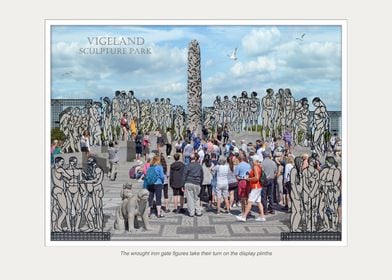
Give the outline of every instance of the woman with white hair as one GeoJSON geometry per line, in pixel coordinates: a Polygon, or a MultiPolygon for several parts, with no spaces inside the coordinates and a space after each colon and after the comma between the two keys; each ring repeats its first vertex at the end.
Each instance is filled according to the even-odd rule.
{"type": "Polygon", "coordinates": [[[230,214],[230,206],[228,198],[229,197],[229,193],[228,188],[229,190],[228,182],[229,166],[227,162],[226,158],[220,158],[219,163],[219,165],[214,168],[216,175],[217,182],[216,185],[217,207],[217,215],[219,215],[221,211],[221,206],[222,198],[224,199],[227,211],[226,213],[230,214]]]}

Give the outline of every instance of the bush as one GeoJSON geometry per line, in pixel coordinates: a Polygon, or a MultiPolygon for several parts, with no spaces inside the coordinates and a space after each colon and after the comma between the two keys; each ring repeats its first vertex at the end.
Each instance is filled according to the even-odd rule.
{"type": "Polygon", "coordinates": [[[65,141],[65,134],[59,129],[61,128],[53,128],[51,131],[51,142],[53,142],[53,140],[58,140],[65,141]]]}

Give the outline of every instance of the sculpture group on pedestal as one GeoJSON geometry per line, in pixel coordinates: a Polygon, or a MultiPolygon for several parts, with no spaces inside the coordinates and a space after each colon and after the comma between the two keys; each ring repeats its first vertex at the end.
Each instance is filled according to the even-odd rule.
{"type": "Polygon", "coordinates": [[[78,161],[76,157],[70,157],[68,168],[64,167],[65,161],[63,157],[56,157],[52,173],[51,210],[51,230],[54,232],[77,232],[81,231],[85,232],[98,231],[103,231],[103,206],[102,201],[104,194],[102,183],[104,176],[102,168],[98,166],[95,158],[91,157],[87,158],[87,167],[85,171],[78,167],[78,161]],[[84,228],[80,228],[83,219],[85,223],[84,228]]]}
{"type": "Polygon", "coordinates": [[[294,167],[290,172],[292,213],[291,214],[291,232],[323,232],[327,231],[334,232],[338,232],[338,209],[340,205],[341,193],[341,170],[338,168],[337,163],[333,157],[326,157],[326,165],[320,172],[315,166],[314,158],[310,157],[308,166],[303,169],[301,156],[294,159],[294,167]]]}

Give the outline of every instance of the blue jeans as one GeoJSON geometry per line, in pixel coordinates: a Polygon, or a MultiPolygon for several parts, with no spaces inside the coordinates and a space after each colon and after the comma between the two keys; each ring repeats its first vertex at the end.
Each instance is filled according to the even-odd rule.
{"type": "Polygon", "coordinates": [[[267,211],[269,211],[273,209],[274,201],[274,179],[267,179],[267,183],[266,185],[262,187],[261,198],[264,210],[267,211]]]}

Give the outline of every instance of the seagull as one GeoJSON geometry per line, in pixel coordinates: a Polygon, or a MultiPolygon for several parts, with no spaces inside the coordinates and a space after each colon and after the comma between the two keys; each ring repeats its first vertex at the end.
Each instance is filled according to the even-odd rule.
{"type": "Polygon", "coordinates": [[[233,60],[237,60],[236,51],[237,53],[237,48],[235,48],[235,49],[231,54],[227,54],[228,57],[233,60]]]}
{"type": "Polygon", "coordinates": [[[301,37],[297,37],[296,40],[304,41],[303,40],[303,39],[305,35],[305,33],[302,33],[301,37]]]}
{"type": "Polygon", "coordinates": [[[69,71],[64,73],[63,72],[62,77],[63,77],[71,75],[73,72],[74,71],[69,71]]]}

